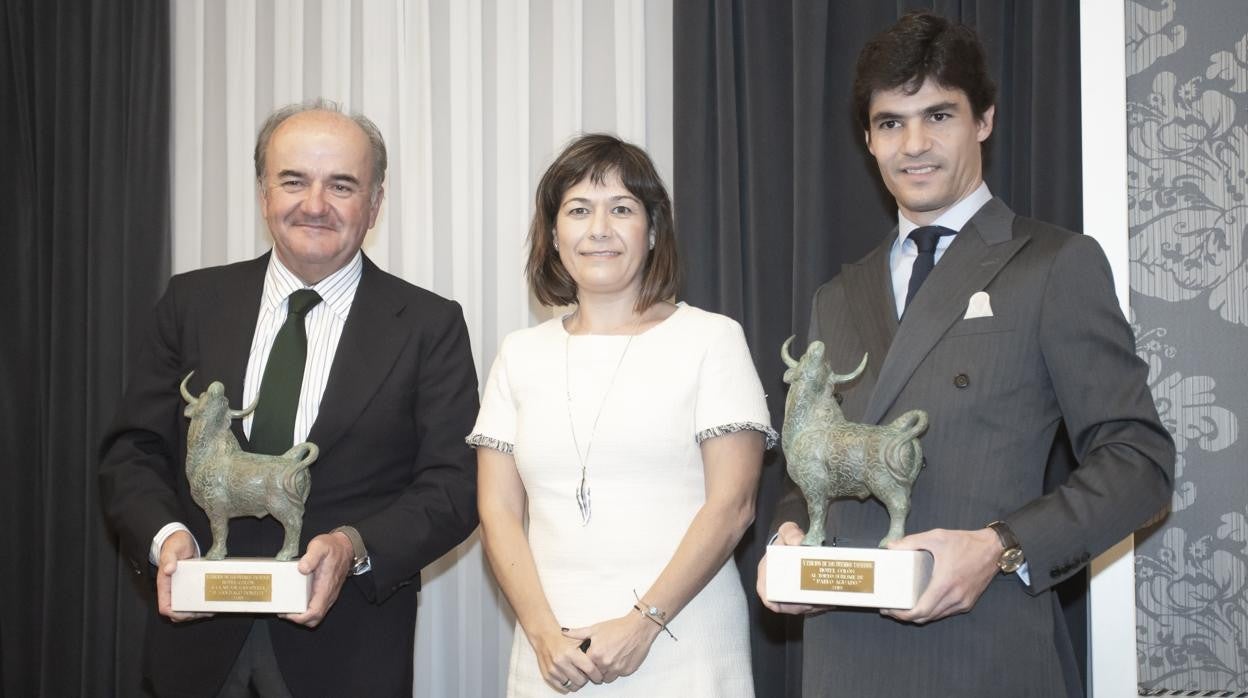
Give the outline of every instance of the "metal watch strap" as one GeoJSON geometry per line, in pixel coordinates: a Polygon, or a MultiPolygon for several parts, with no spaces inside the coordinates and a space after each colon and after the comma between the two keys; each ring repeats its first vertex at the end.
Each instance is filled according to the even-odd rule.
{"type": "Polygon", "coordinates": [[[350,540],[353,552],[353,563],[349,575],[356,576],[371,571],[371,562],[361,535],[355,527],[348,525],[343,525],[334,529],[333,532],[341,532],[350,540]]]}

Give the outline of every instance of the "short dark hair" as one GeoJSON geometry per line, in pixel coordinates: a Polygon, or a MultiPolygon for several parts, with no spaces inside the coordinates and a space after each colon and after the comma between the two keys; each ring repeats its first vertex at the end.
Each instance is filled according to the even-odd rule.
{"type": "Polygon", "coordinates": [[[907,94],[915,94],[929,78],[944,88],[959,89],[965,93],[976,119],[980,119],[995,102],[996,87],[988,73],[983,47],[972,29],[925,10],[915,10],[905,14],[890,28],[872,38],[861,51],[856,66],[853,88],[854,107],[862,128],[869,132],[870,102],[875,92],[901,89],[907,94]]]}
{"type": "Polygon", "coordinates": [[[593,183],[602,184],[611,173],[617,175],[625,188],[643,204],[655,242],[642,271],[643,280],[635,308],[638,312],[675,295],[679,281],[679,265],[670,197],[650,158],[643,149],[608,134],[588,134],[577,138],[565,148],[545,172],[536,190],[535,209],[528,235],[529,253],[525,271],[527,279],[538,300],[549,307],[577,303],[577,285],[562,263],[553,243],[553,233],[559,209],[568,190],[588,177],[593,183]]]}
{"type": "Polygon", "coordinates": [[[334,101],[318,97],[299,103],[286,105],[272,112],[266,119],[259,130],[253,156],[257,181],[263,186],[267,156],[267,148],[276,129],[288,119],[298,114],[313,111],[320,111],[344,115],[356,124],[364,133],[368,139],[372,163],[369,199],[374,202],[382,187],[387,167],[387,152],[385,142],[377,126],[367,117],[357,112],[345,113],[340,104],[334,101]]]}

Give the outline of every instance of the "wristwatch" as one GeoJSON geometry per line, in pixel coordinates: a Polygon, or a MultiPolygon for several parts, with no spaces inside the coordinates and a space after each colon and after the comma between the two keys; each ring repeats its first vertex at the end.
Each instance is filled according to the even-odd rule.
{"type": "Polygon", "coordinates": [[[1017,539],[1009,525],[1003,521],[994,521],[988,525],[996,534],[1003,548],[996,562],[998,567],[1002,573],[1009,574],[1016,572],[1025,562],[1025,557],[1017,539]]]}
{"type": "Polygon", "coordinates": [[[355,527],[348,525],[336,527],[332,532],[341,532],[351,541],[353,552],[352,566],[348,574],[352,576],[358,576],[371,571],[371,560],[360,534],[355,527]]]}

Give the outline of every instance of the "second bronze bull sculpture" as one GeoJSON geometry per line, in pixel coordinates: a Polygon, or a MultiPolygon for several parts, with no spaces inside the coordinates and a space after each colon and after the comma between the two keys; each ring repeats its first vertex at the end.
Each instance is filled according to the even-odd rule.
{"type": "Polygon", "coordinates": [[[305,503],[310,491],[309,467],[320,455],[317,446],[309,442],[297,444],[282,455],[264,455],[243,451],[230,429],[230,420],[244,417],[254,411],[256,404],[242,410],[231,410],[221,382],[212,382],[197,399],[186,388],[193,371],[181,382],[180,391],[187,404],[184,413],[190,419],[186,464],[187,478],[193,500],[205,511],[209,519],[213,539],[212,546],[204,557],[211,560],[225,558],[229,518],[245,516],[260,518],[271,514],[284,528],[284,544],[276,556],[277,561],[297,558],[305,503]]]}
{"type": "Polygon", "coordinates": [[[802,545],[820,546],[824,541],[828,500],[840,497],[866,498],[873,495],[885,505],[890,517],[890,527],[880,546],[903,537],[905,520],[909,512],[911,488],[924,463],[919,438],[928,426],[927,413],[921,410],[909,410],[888,425],[870,425],[851,422],[846,419],[836,399],[836,386],[856,380],[867,366],[867,355],[851,374],[841,375],[832,372],[824,359],[824,344],[819,341],[811,342],[801,360],[793,360],[789,351],[793,336],[783,344],[781,355],[787,367],[783,381],[791,386],[787,395],[782,442],[789,475],[799,487],[806,501],[810,522],[802,545]]]}

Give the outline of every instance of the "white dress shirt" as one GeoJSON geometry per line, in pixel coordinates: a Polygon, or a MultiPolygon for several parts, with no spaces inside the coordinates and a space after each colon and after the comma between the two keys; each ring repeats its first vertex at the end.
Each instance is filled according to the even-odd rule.
{"type": "MultiPolygon", "coordinates": [[[[299,443],[305,440],[316,418],[339,341],[353,302],[362,271],[362,253],[358,252],[348,264],[314,285],[306,286],[272,254],[266,275],[258,319],[250,351],[243,393],[243,405],[251,405],[257,397],[272,345],[287,316],[288,298],[294,291],[306,288],[316,291],[322,298],[305,316],[307,340],[307,354],[302,387],[297,410],[292,443],[299,443]]],[[[244,433],[250,438],[253,415],[248,415],[243,422],[244,433]]]]}
{"type": "MultiPolygon", "coordinates": [[[[909,283],[914,262],[918,254],[917,244],[908,237],[912,231],[921,226],[907,219],[899,210],[898,215],[898,234],[890,250],[890,268],[898,318],[903,314],[909,283]]],[[[980,208],[993,198],[985,182],[981,183],[975,190],[951,207],[935,220],[931,225],[940,226],[959,232],[980,208]]],[[[956,235],[946,235],[938,238],[934,261],[938,264],[944,252],[952,243],[956,235]]]]}

